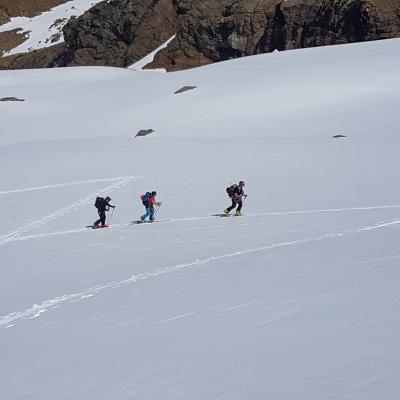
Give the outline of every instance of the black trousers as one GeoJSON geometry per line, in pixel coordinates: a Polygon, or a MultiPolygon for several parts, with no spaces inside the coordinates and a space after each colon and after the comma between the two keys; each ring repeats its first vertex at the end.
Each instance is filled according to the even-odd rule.
{"type": "Polygon", "coordinates": [[[235,198],[237,199],[232,198],[232,204],[231,206],[227,208],[228,213],[229,212],[235,208],[237,205],[237,211],[240,212],[242,208],[243,203],[241,198],[235,198]]]}
{"type": "Polygon", "coordinates": [[[105,225],[106,217],[106,211],[104,210],[98,210],[98,213],[100,218],[95,222],[94,221],[94,225],[99,225],[97,224],[101,223],[103,227],[105,225]]]}

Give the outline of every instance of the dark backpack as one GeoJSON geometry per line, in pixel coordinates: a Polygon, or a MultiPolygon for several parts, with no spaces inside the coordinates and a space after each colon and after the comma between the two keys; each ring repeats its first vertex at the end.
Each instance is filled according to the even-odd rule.
{"type": "Polygon", "coordinates": [[[149,201],[151,197],[151,192],[146,192],[146,193],[141,195],[142,204],[147,207],[149,203],[149,201]]]}
{"type": "Polygon", "coordinates": [[[237,192],[237,185],[235,184],[232,185],[226,188],[226,191],[229,197],[232,197],[235,192],[236,190],[237,192]]]}
{"type": "Polygon", "coordinates": [[[95,202],[94,206],[98,209],[101,208],[102,205],[105,201],[105,199],[99,196],[98,196],[95,201],[95,202]]]}

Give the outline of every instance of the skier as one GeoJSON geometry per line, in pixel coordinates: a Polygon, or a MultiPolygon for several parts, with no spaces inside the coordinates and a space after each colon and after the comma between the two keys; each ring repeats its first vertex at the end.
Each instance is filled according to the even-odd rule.
{"type": "Polygon", "coordinates": [[[226,209],[224,211],[225,215],[229,215],[230,211],[236,208],[237,205],[237,208],[234,216],[238,216],[242,215],[241,211],[243,204],[243,198],[247,198],[247,195],[245,194],[243,189],[245,185],[245,181],[240,181],[238,185],[234,184],[227,188],[226,190],[228,194],[228,195],[232,201],[232,205],[226,209]]]}
{"type": "Polygon", "coordinates": [[[114,208],[116,207],[108,203],[111,201],[111,198],[108,196],[105,198],[99,196],[96,198],[95,207],[97,208],[99,217],[101,217],[96,221],[94,222],[93,227],[94,228],[98,228],[100,223],[101,223],[101,227],[106,227],[107,225],[105,224],[106,218],[106,211],[109,211],[109,207],[110,208],[116,209],[114,208]]]}
{"type": "Polygon", "coordinates": [[[145,214],[141,216],[140,220],[141,222],[145,222],[146,218],[149,217],[149,221],[152,222],[154,221],[154,214],[155,212],[154,207],[155,205],[159,207],[160,207],[162,203],[156,201],[156,195],[157,195],[156,191],[151,191],[153,192],[147,192],[141,196],[142,204],[144,205],[146,212],[145,214]]]}

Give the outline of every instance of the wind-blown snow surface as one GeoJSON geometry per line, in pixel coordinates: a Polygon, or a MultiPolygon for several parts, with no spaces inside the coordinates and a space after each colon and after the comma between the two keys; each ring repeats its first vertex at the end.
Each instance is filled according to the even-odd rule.
{"type": "Polygon", "coordinates": [[[276,400],[347,399],[395,399],[400,397],[399,241],[400,223],[398,135],[400,40],[287,52],[253,57],[174,74],[153,74],[108,68],[85,68],[0,72],[0,97],[17,96],[26,102],[0,103],[1,136],[0,157],[0,195],[2,206],[0,234],[0,356],[1,399],[272,399],[276,400]],[[226,185],[244,178],[248,195],[242,218],[212,217],[227,207],[226,185]],[[109,194],[117,207],[109,229],[93,231],[84,227],[97,217],[93,205],[96,194],[109,194]],[[138,195],[154,188],[163,202],[158,224],[130,225],[143,212],[138,195]],[[133,139],[138,129],[155,129],[149,137],[133,139]],[[176,96],[172,93],[186,84],[198,88],[176,96]],[[348,136],[339,140],[330,138],[337,133],[348,136]]]}
{"type": "Polygon", "coordinates": [[[81,15],[91,7],[103,0],[72,0],[55,7],[46,12],[44,12],[37,16],[31,18],[27,17],[19,17],[11,18],[10,22],[0,26],[0,32],[4,32],[16,29],[19,29],[21,34],[25,34],[28,38],[21,44],[9,51],[4,53],[3,56],[7,56],[16,54],[29,52],[34,50],[51,46],[60,43],[64,41],[62,29],[71,17],[76,17],[81,15]]]}

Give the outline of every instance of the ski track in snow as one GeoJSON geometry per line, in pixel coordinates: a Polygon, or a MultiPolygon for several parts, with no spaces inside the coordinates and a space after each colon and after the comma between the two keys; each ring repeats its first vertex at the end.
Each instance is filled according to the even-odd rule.
{"type": "MultiPolygon", "coordinates": [[[[254,218],[274,216],[297,215],[301,215],[325,213],[350,212],[353,211],[367,211],[389,209],[395,209],[400,208],[400,205],[385,205],[381,206],[354,207],[346,208],[324,209],[309,210],[287,211],[268,212],[256,214],[247,214],[239,218],[254,218]]],[[[92,231],[87,228],[79,228],[70,230],[35,234],[23,236],[17,236],[17,234],[12,235],[11,233],[0,236],[0,245],[11,242],[53,237],[57,236],[87,232],[92,231]],[[2,237],[7,236],[6,239],[2,237]]],[[[180,222],[201,221],[203,220],[219,218],[215,216],[201,216],[197,217],[175,218],[160,222],[167,223],[180,222]]],[[[123,224],[115,224],[109,227],[109,229],[125,229],[134,226],[129,223],[123,224]]],[[[122,179],[134,179],[137,177],[127,177],[122,179]]],[[[18,233],[22,233],[27,230],[19,230],[18,233]]],[[[150,224],[141,225],[141,227],[152,225],[150,224]]],[[[92,195],[89,200],[93,199],[92,195]]]]}
{"type": "Polygon", "coordinates": [[[0,191],[0,195],[5,195],[26,192],[31,191],[51,189],[65,187],[75,185],[84,185],[93,183],[97,183],[115,181],[122,181],[140,178],[135,176],[125,176],[127,177],[120,176],[122,177],[106,178],[94,179],[82,181],[76,181],[64,183],[34,187],[18,189],[14,189],[6,191],[0,191]]]}
{"type": "MultiPolygon", "coordinates": [[[[97,191],[90,193],[90,194],[66,207],[60,209],[52,213],[27,224],[12,231],[4,234],[0,236],[0,245],[4,244],[11,241],[17,240],[19,235],[33,228],[43,225],[60,217],[86,204],[91,202],[98,196],[99,190],[95,190],[97,191]]],[[[119,180],[115,183],[104,188],[101,192],[111,192],[116,189],[126,184],[132,180],[136,177],[126,177],[119,180]]]]}
{"type": "Polygon", "coordinates": [[[211,256],[203,259],[199,259],[189,262],[155,269],[154,271],[146,273],[140,273],[120,281],[114,281],[104,284],[88,288],[82,292],[60,296],[43,302],[39,304],[35,304],[31,307],[23,311],[16,312],[0,317],[0,328],[9,328],[24,320],[36,318],[48,310],[58,308],[60,304],[68,302],[77,302],[91,297],[105,290],[112,289],[132,284],[136,282],[158,277],[166,274],[173,273],[180,270],[204,265],[222,260],[233,258],[255,253],[272,250],[280,248],[335,238],[339,238],[345,236],[390,227],[394,225],[400,224],[400,219],[388,221],[366,226],[345,230],[341,232],[332,233],[328,233],[318,236],[311,237],[290,241],[279,242],[256,248],[249,248],[234,252],[220,255],[211,256]]]}

